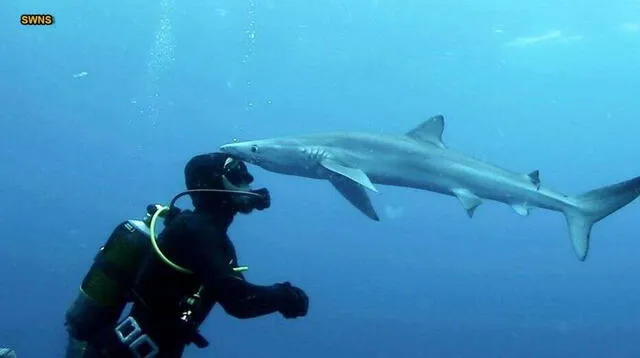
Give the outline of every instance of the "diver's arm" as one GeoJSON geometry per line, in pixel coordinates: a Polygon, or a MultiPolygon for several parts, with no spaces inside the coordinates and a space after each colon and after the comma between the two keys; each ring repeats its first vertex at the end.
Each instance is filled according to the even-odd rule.
{"type": "Polygon", "coordinates": [[[257,317],[277,312],[279,312],[286,298],[286,293],[280,288],[281,284],[277,284],[270,286],[263,286],[252,284],[241,278],[229,276],[213,280],[209,283],[211,291],[216,293],[214,298],[223,308],[230,315],[241,319],[257,317]]]}
{"type": "Polygon", "coordinates": [[[291,295],[286,285],[278,284],[267,286],[263,286],[252,284],[245,280],[242,274],[233,270],[234,257],[230,256],[227,238],[214,227],[207,225],[189,225],[189,240],[191,245],[189,265],[195,274],[199,276],[210,299],[217,301],[227,313],[237,318],[251,318],[273,313],[287,308],[291,295]]]}

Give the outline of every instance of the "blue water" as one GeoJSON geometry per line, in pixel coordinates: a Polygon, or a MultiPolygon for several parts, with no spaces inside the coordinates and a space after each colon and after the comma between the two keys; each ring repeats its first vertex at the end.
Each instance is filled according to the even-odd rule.
{"type": "MultiPolygon", "coordinates": [[[[9,1],[0,3],[0,144],[0,192],[4,206],[0,220],[0,344],[15,347],[21,357],[62,357],[64,349],[63,315],[100,244],[121,220],[140,217],[149,202],[165,203],[183,188],[182,168],[192,155],[213,151],[228,141],[330,130],[353,130],[392,133],[405,133],[431,114],[445,114],[447,146],[523,174],[539,168],[544,186],[575,194],[640,175],[638,160],[640,57],[640,2],[629,0],[568,2],[546,1],[293,1],[258,0],[81,2],[9,1]],[[22,13],[52,13],[57,19],[53,27],[22,27],[17,20],[22,13]]],[[[306,290],[312,300],[308,317],[291,322],[278,315],[238,321],[217,308],[201,329],[213,345],[205,351],[190,347],[184,357],[465,357],[639,357],[640,233],[638,205],[631,205],[594,226],[590,256],[584,263],[574,257],[563,215],[538,209],[525,219],[503,204],[484,203],[470,220],[454,198],[403,188],[385,187],[372,199],[383,221],[374,223],[349,205],[328,183],[270,173],[252,166],[257,184],[271,189],[273,204],[271,210],[237,218],[230,232],[251,281],[263,285],[287,279],[306,290]]]]}

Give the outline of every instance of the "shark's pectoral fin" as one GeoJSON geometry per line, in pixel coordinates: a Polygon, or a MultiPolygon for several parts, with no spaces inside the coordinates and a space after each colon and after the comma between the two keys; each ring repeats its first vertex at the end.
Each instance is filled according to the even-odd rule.
{"type": "Polygon", "coordinates": [[[442,141],[442,136],[444,129],[444,117],[441,115],[437,115],[428,119],[422,123],[417,127],[406,133],[406,137],[407,136],[421,142],[429,143],[437,146],[444,149],[446,147],[442,141]]]}
{"type": "Polygon", "coordinates": [[[470,191],[462,188],[452,190],[455,195],[461,203],[466,211],[469,217],[473,217],[474,212],[477,207],[482,204],[482,200],[477,196],[470,191]]]}
{"type": "Polygon", "coordinates": [[[524,216],[528,216],[530,213],[530,207],[529,207],[525,204],[512,204],[511,206],[515,212],[519,215],[524,216]]]}
{"type": "Polygon", "coordinates": [[[528,174],[527,175],[527,176],[532,183],[533,184],[536,186],[536,189],[539,189],[541,185],[541,183],[539,175],[539,170],[536,170],[528,174]]]}
{"type": "Polygon", "coordinates": [[[353,205],[370,218],[376,221],[379,221],[379,217],[372,205],[372,204],[363,186],[360,185],[343,176],[335,176],[329,180],[333,185],[342,195],[346,199],[353,205]]]}
{"type": "Polygon", "coordinates": [[[361,170],[357,168],[353,168],[345,166],[331,159],[323,159],[320,163],[323,167],[332,172],[340,176],[345,177],[375,192],[379,192],[378,191],[365,173],[361,170]]]}

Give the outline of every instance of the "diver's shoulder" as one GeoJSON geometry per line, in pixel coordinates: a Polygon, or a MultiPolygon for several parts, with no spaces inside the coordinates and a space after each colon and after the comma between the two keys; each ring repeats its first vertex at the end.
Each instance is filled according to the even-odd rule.
{"type": "Polygon", "coordinates": [[[202,215],[193,211],[189,210],[181,210],[165,220],[165,225],[174,227],[196,223],[203,221],[202,215]]]}
{"type": "Polygon", "coordinates": [[[205,228],[213,228],[215,227],[212,222],[210,217],[208,215],[195,211],[187,210],[183,210],[173,218],[172,218],[168,224],[168,226],[181,227],[185,230],[190,231],[194,230],[199,231],[205,228]]]}

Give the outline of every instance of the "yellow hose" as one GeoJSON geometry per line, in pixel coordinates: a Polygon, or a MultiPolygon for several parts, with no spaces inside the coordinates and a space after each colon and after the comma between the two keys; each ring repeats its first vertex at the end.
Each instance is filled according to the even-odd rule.
{"type": "Polygon", "coordinates": [[[150,237],[152,245],[155,251],[161,259],[164,262],[176,270],[183,273],[192,274],[193,272],[174,263],[165,256],[160,250],[156,240],[155,229],[157,218],[163,213],[169,210],[170,208],[166,206],[157,209],[152,218],[150,224],[150,237]]]}
{"type": "MultiPolygon", "coordinates": [[[[182,273],[190,274],[194,273],[192,271],[178,265],[173,262],[164,255],[161,251],[157,243],[155,229],[157,220],[161,215],[163,213],[170,210],[170,207],[167,206],[159,207],[153,215],[150,224],[150,237],[153,248],[163,262],[170,266],[174,269],[182,273]]],[[[240,266],[232,268],[234,271],[239,272],[247,271],[249,267],[245,266],[240,266]]]]}

